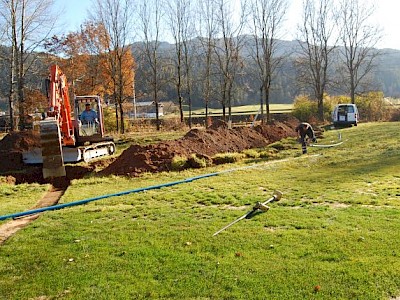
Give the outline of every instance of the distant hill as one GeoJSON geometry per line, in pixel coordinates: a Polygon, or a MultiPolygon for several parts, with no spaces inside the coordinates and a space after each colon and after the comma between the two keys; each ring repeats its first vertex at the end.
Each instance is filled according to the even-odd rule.
{"type": "MultiPolygon", "coordinates": [[[[285,59],[273,83],[271,98],[271,103],[291,103],[295,97],[300,93],[296,86],[296,73],[293,67],[293,60],[300,54],[300,45],[298,41],[279,40],[276,55],[285,57],[285,59]]],[[[387,97],[400,97],[400,50],[388,49],[376,50],[382,53],[375,62],[376,66],[374,70],[370,75],[370,80],[367,87],[370,90],[382,90],[387,97]]],[[[245,68],[241,75],[238,79],[238,87],[237,94],[240,99],[234,99],[239,104],[256,104],[259,98],[258,94],[259,88],[257,82],[253,75],[255,70],[250,70],[245,67],[251,64],[250,50],[254,43],[249,35],[244,37],[246,46],[242,50],[241,55],[244,59],[245,68]]],[[[174,57],[175,45],[166,42],[162,42],[159,49],[160,55],[165,58],[174,57]]],[[[138,91],[146,91],[145,80],[140,79],[140,74],[148,74],[146,66],[138,64],[137,81],[136,87],[138,91]]],[[[190,42],[192,49],[196,49],[196,55],[201,56],[202,45],[199,37],[190,42]]],[[[174,97],[175,93],[175,87],[171,84],[166,83],[164,87],[165,94],[174,97]]],[[[132,50],[135,57],[139,53],[144,44],[139,42],[132,45],[132,50]]],[[[343,93],[343,88],[337,87],[334,89],[326,91],[330,94],[337,94],[343,93]]],[[[194,101],[198,101],[201,106],[201,94],[194,88],[194,101]]],[[[197,78],[200,73],[201,64],[197,63],[194,73],[197,78]]]]}
{"type": "MultiPolygon", "coordinates": [[[[291,103],[299,93],[296,87],[296,75],[293,65],[293,61],[298,55],[300,46],[298,41],[279,40],[276,54],[285,58],[283,63],[273,83],[271,97],[271,103],[291,103]]],[[[376,61],[376,67],[371,75],[372,79],[369,85],[370,89],[383,91],[386,97],[400,97],[400,50],[390,49],[381,49],[381,54],[376,61]]],[[[259,85],[254,75],[255,71],[250,68],[252,62],[250,57],[251,47],[255,45],[250,36],[243,36],[246,46],[242,51],[241,56],[244,60],[244,68],[237,80],[234,99],[234,105],[255,104],[259,102],[259,85]]],[[[173,76],[169,73],[174,62],[175,45],[167,42],[161,42],[158,52],[164,62],[166,73],[162,75],[163,81],[160,94],[162,100],[176,100],[176,94],[173,76]]],[[[138,54],[145,44],[138,42],[131,45],[132,52],[137,60],[136,83],[136,89],[143,100],[151,100],[150,88],[146,86],[147,79],[150,73],[149,66],[143,63],[138,54]]],[[[190,47],[197,58],[193,72],[195,81],[193,91],[193,105],[203,106],[200,87],[202,80],[200,76],[202,64],[200,59],[202,46],[200,37],[190,41],[190,47]]],[[[6,59],[9,49],[0,45],[0,110],[7,104],[6,96],[9,90],[9,64],[6,59]]],[[[48,70],[44,62],[44,55],[40,56],[31,72],[27,76],[28,87],[39,88],[44,76],[48,70]]],[[[330,94],[340,93],[337,89],[326,91],[330,94]]]]}

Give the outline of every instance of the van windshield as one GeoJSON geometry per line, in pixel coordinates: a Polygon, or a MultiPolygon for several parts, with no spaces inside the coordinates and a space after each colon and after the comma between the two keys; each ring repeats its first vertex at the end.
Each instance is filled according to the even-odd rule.
{"type": "Polygon", "coordinates": [[[345,105],[347,106],[339,106],[338,111],[340,113],[354,113],[354,107],[350,105],[345,105]]]}

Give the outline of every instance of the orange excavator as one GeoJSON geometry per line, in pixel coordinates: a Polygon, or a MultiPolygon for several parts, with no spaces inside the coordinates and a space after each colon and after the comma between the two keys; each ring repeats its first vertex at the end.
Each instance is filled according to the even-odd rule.
{"type": "Polygon", "coordinates": [[[66,76],[57,65],[50,66],[50,74],[46,83],[46,87],[48,99],[48,109],[39,125],[40,129],[41,147],[23,153],[23,161],[27,164],[43,164],[43,178],[61,177],[66,176],[66,172],[64,163],[69,162],[89,161],[94,158],[102,156],[111,155],[115,153],[115,145],[112,138],[104,136],[104,121],[101,98],[97,95],[83,96],[75,96],[74,101],[74,110],[75,120],[72,116],[71,106],[69,98],[68,86],[66,76]],[[85,108],[89,106],[92,116],[91,120],[84,119],[85,108]]]}

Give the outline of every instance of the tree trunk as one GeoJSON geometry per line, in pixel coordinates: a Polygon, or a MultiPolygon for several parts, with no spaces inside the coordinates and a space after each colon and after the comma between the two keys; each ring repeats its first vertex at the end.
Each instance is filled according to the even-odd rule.
{"type": "Polygon", "coordinates": [[[116,126],[116,130],[118,133],[119,129],[119,121],[118,108],[118,104],[116,98],[114,98],[115,102],[115,112],[116,126]]]}
{"type": "Polygon", "coordinates": [[[318,102],[318,117],[319,121],[323,122],[324,120],[324,112],[323,101],[323,97],[319,97],[318,102]]]}
{"type": "Polygon", "coordinates": [[[266,120],[267,124],[270,123],[271,119],[270,112],[270,105],[269,101],[270,103],[269,96],[269,87],[265,87],[265,91],[264,92],[265,96],[266,112],[266,120]]]}
{"type": "Polygon", "coordinates": [[[120,102],[119,107],[120,114],[121,132],[123,134],[125,133],[124,118],[123,107],[122,102],[120,102]]]}
{"type": "Polygon", "coordinates": [[[15,60],[15,49],[13,46],[11,50],[10,69],[10,82],[9,101],[9,106],[10,126],[10,131],[15,131],[14,114],[14,103],[15,99],[14,82],[14,78],[15,66],[14,68],[15,60]]]}

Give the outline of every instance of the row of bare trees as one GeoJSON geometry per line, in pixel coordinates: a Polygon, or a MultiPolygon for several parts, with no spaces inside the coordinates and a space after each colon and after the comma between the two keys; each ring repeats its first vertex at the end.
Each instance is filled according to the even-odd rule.
{"type": "MultiPolygon", "coordinates": [[[[53,0],[0,0],[0,43],[9,47],[10,51],[5,55],[0,57],[0,59],[6,62],[9,67],[10,72],[7,79],[3,77],[3,83],[6,79],[9,85],[8,94],[9,112],[11,117],[17,110],[19,118],[23,121],[20,124],[22,129],[24,128],[25,104],[26,97],[25,92],[25,80],[27,72],[36,72],[33,70],[34,60],[34,53],[49,35],[54,28],[56,20],[51,12],[53,4],[53,0]]],[[[14,118],[10,118],[12,130],[15,127],[14,118]]]]}
{"type": "Polygon", "coordinates": [[[357,0],[339,0],[334,2],[327,0],[303,0],[303,13],[302,22],[298,28],[301,50],[301,56],[297,63],[297,68],[300,72],[298,78],[303,87],[310,87],[313,98],[318,102],[318,118],[323,121],[323,99],[328,87],[345,87],[344,92],[350,96],[354,104],[356,93],[368,90],[367,86],[370,82],[368,77],[371,73],[376,58],[380,53],[375,47],[381,38],[381,31],[379,27],[372,25],[370,21],[374,13],[374,7],[365,1],[357,0]]]}
{"type": "MultiPolygon", "coordinates": [[[[12,51],[7,57],[0,58],[9,62],[10,70],[9,79],[10,87],[9,91],[10,115],[14,115],[14,104],[18,103],[19,114],[23,117],[26,86],[24,79],[29,70],[28,58],[33,62],[35,50],[47,40],[47,50],[62,57],[75,88],[80,92],[101,94],[111,96],[115,105],[117,127],[124,133],[124,118],[123,103],[138,93],[149,94],[155,105],[158,130],[160,127],[158,108],[165,82],[173,83],[176,89],[174,97],[179,107],[181,122],[184,122],[184,110],[186,105],[189,110],[189,125],[191,125],[192,93],[194,88],[201,92],[207,119],[211,100],[217,100],[222,109],[224,118],[231,121],[232,111],[241,75],[249,70],[248,62],[251,57],[252,76],[259,87],[261,119],[270,120],[270,95],[276,74],[286,57],[294,53],[278,53],[279,40],[284,36],[289,0],[250,0],[246,1],[220,0],[135,0],[94,0],[87,22],[77,31],[48,39],[54,28],[55,20],[45,19],[53,4],[52,0],[0,0],[0,20],[3,30],[0,36],[2,43],[11,47],[12,51]],[[144,65],[148,66],[136,79],[142,81],[147,90],[135,91],[134,71],[144,65]],[[172,54],[164,55],[162,40],[173,40],[175,48],[172,54]],[[141,41],[141,46],[133,49],[133,59],[131,46],[134,41],[141,41]],[[44,19],[49,23],[44,27],[44,19]]],[[[318,102],[319,116],[323,119],[323,99],[328,87],[340,84],[354,101],[355,93],[362,92],[374,65],[375,59],[379,52],[374,48],[380,37],[380,30],[370,23],[375,8],[361,0],[303,0],[302,21],[298,24],[297,35],[299,46],[296,58],[297,81],[302,92],[310,94],[318,102]]]]}
{"type": "MultiPolygon", "coordinates": [[[[167,79],[171,80],[176,87],[176,96],[182,122],[184,121],[183,112],[186,104],[189,112],[189,127],[191,123],[191,113],[192,107],[191,94],[194,87],[199,91],[204,100],[205,118],[208,118],[210,103],[217,101],[221,106],[224,119],[231,120],[235,96],[237,89],[238,79],[245,71],[245,62],[247,58],[243,57],[243,52],[249,35],[257,35],[256,52],[253,57],[260,69],[254,79],[260,81],[260,92],[268,99],[269,93],[274,72],[278,65],[279,59],[273,57],[279,30],[283,25],[284,15],[287,8],[287,0],[254,0],[250,1],[212,0],[200,0],[196,1],[180,0],[172,0],[163,5],[163,0],[151,0],[150,4],[152,8],[151,12],[141,10],[140,15],[142,39],[145,44],[143,51],[137,50],[138,56],[143,58],[137,63],[144,62],[150,66],[151,76],[140,76],[152,79],[153,98],[157,108],[159,89],[167,79]],[[160,55],[160,33],[172,35],[175,47],[174,55],[166,58],[160,55]],[[170,78],[162,78],[162,70],[166,65],[169,70],[170,78]],[[163,22],[168,25],[163,27],[163,22]]],[[[266,103],[268,112],[270,102],[261,97],[261,108],[266,103]]]]}

